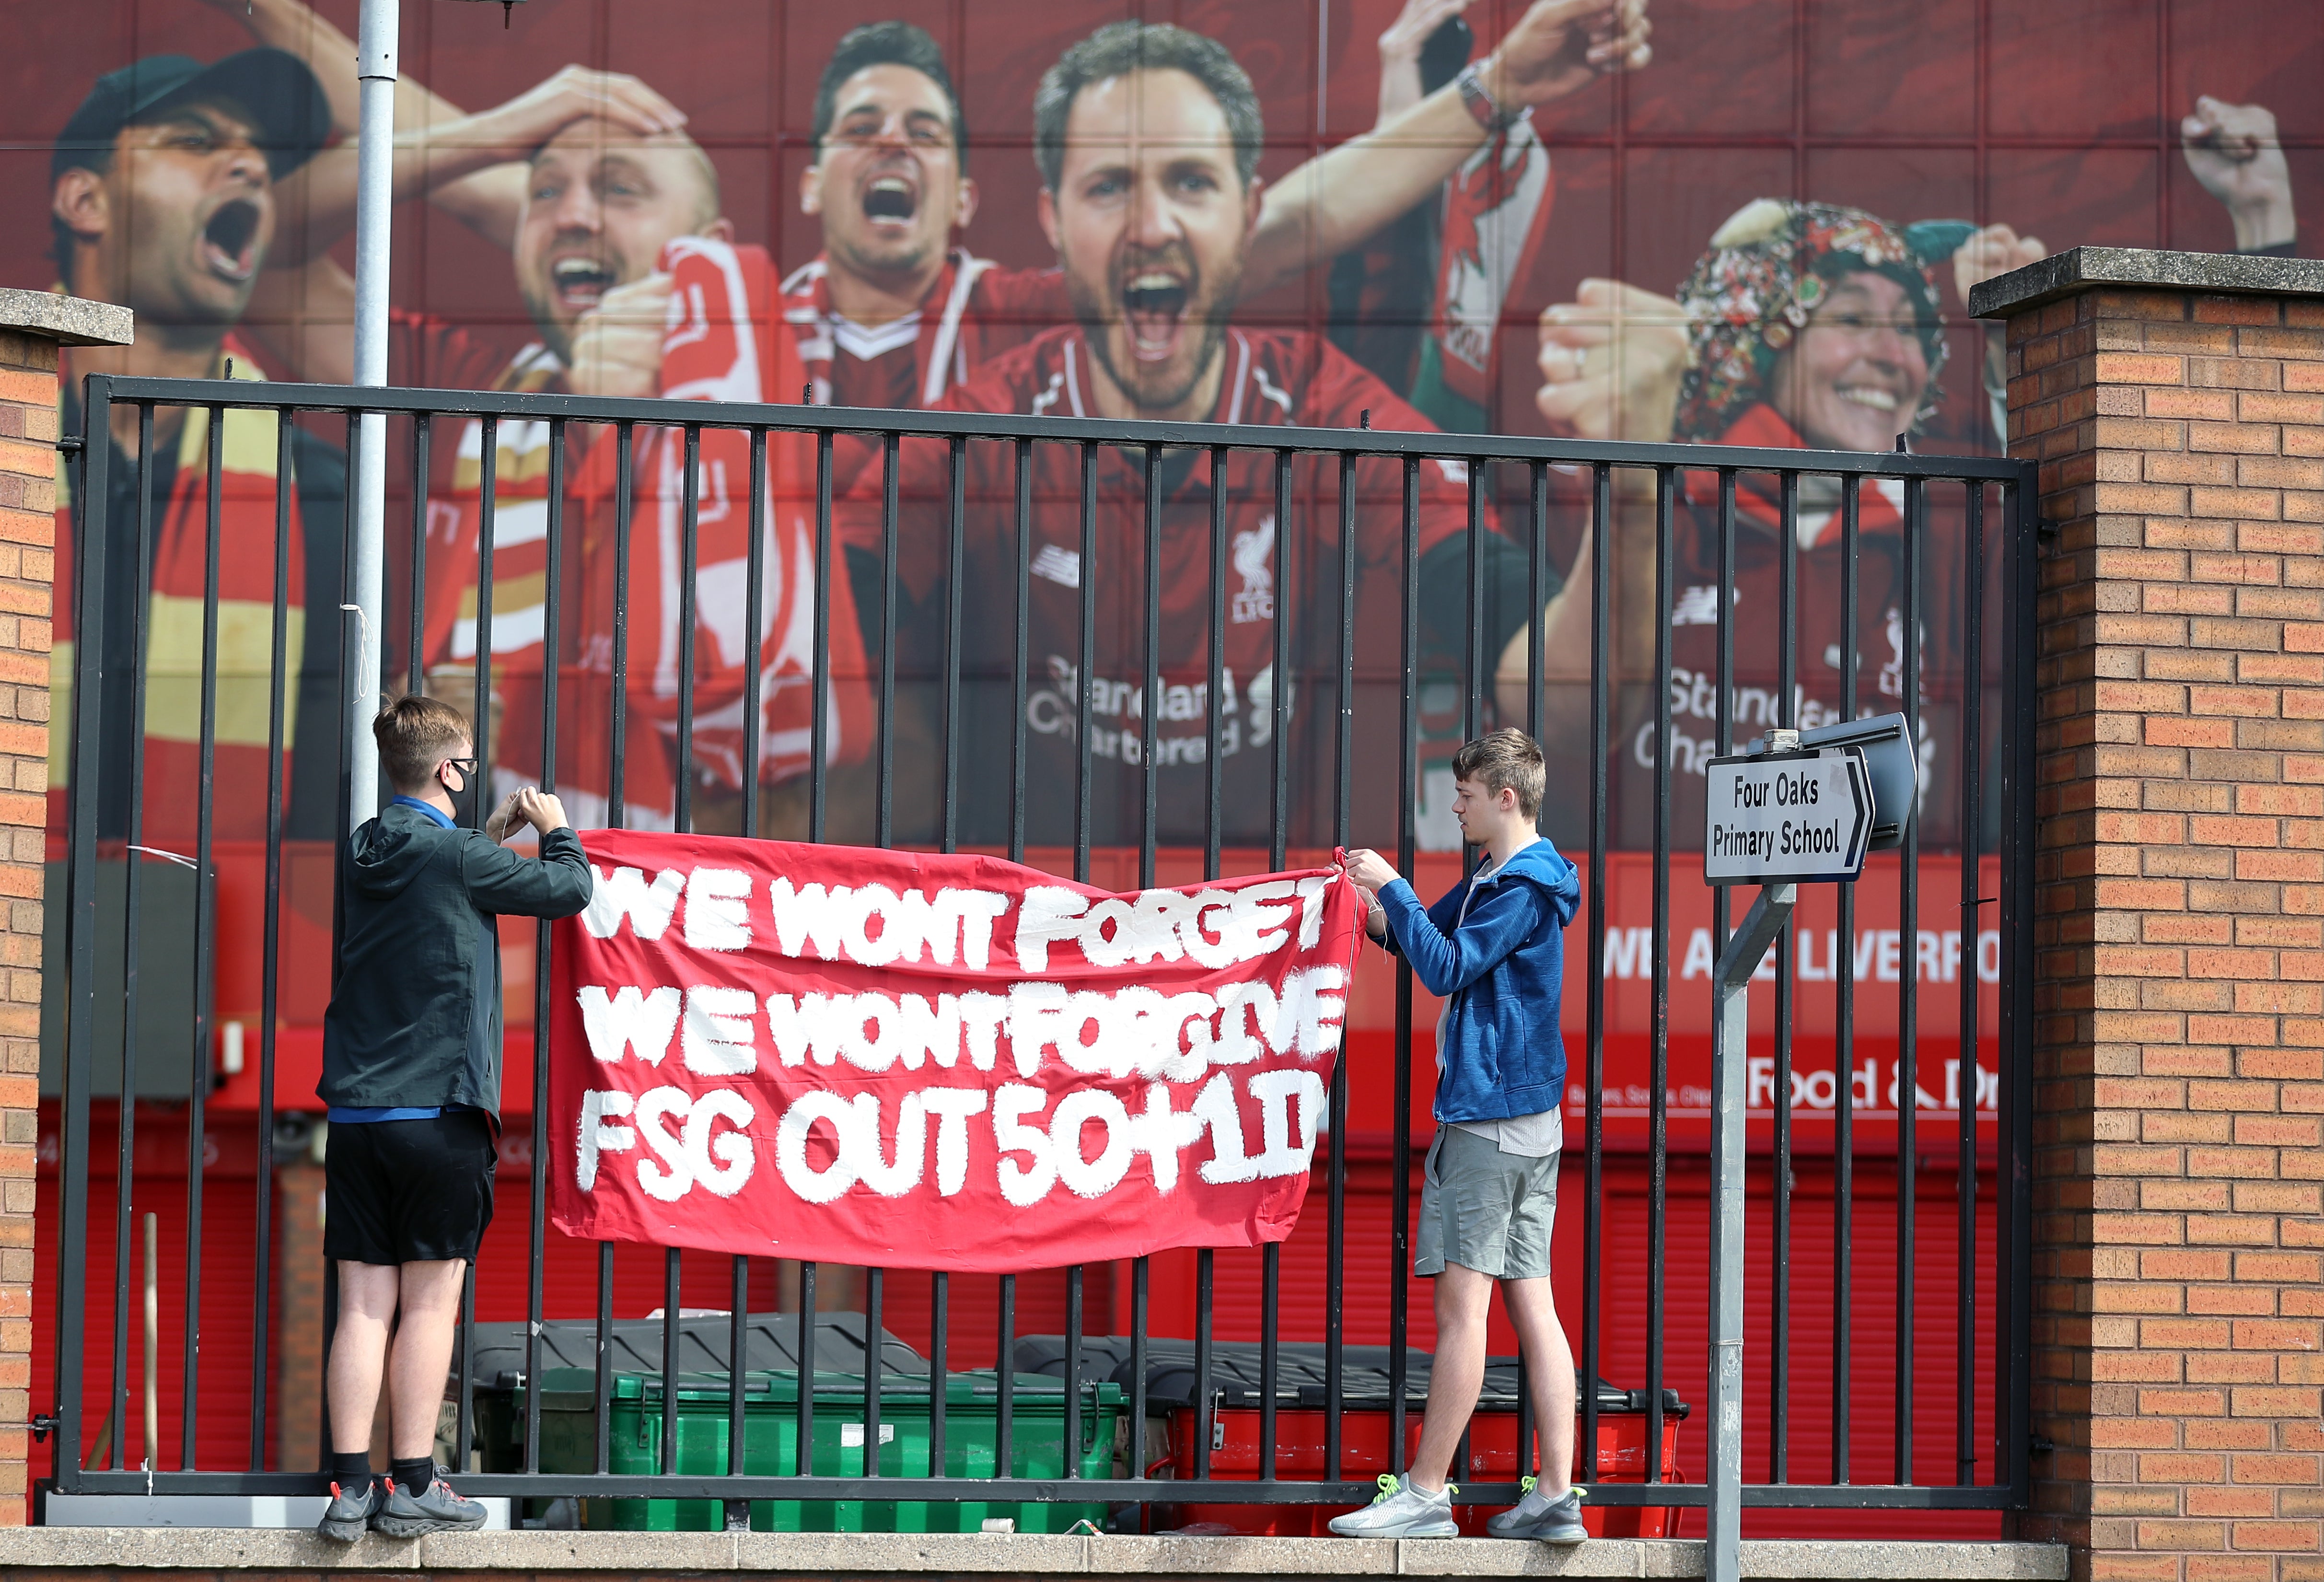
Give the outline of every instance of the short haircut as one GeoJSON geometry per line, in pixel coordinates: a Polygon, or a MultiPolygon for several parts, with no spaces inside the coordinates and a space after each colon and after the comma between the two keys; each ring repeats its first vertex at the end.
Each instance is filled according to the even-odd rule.
{"type": "Polygon", "coordinates": [[[890,20],[859,25],[842,37],[821,76],[813,111],[812,128],[815,157],[819,162],[824,143],[838,111],[837,97],[841,87],[856,73],[876,65],[895,65],[915,70],[928,78],[941,89],[949,106],[957,163],[964,172],[968,165],[968,137],[959,97],[936,41],[925,30],[908,23],[890,20]]]}
{"type": "Polygon", "coordinates": [[[1047,189],[1058,190],[1065,153],[1067,123],[1078,93],[1094,84],[1135,71],[1181,70],[1195,79],[1213,97],[1227,119],[1240,180],[1247,190],[1255,173],[1264,134],[1262,113],[1249,76],[1222,44],[1209,37],[1172,25],[1126,21],[1108,24],[1072,47],[1043,75],[1034,100],[1035,154],[1047,189]]]}
{"type": "Polygon", "coordinates": [[[373,730],[382,762],[391,782],[400,793],[425,787],[437,765],[473,738],[467,717],[444,700],[409,693],[388,703],[374,718],[373,730]]]}
{"type": "Polygon", "coordinates": [[[1531,736],[1517,729],[1506,727],[1465,743],[1455,754],[1452,764],[1456,781],[1469,781],[1481,785],[1496,797],[1504,789],[1515,791],[1519,811],[1528,819],[1537,819],[1545,791],[1545,769],[1542,748],[1531,736]]]}

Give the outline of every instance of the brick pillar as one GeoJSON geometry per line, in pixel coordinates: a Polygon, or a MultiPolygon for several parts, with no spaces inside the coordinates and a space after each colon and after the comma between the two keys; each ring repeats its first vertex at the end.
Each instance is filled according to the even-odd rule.
{"type": "Polygon", "coordinates": [[[131,340],[131,315],[126,309],[38,292],[0,289],[0,902],[6,908],[0,927],[0,1526],[25,1521],[26,1423],[34,1408],[30,1401],[42,910],[53,526],[57,464],[59,347],[65,345],[120,345],[131,340]]]}
{"type": "Polygon", "coordinates": [[[2041,463],[2034,1217],[2034,1508],[2019,1532],[2071,1544],[2075,1578],[2207,1582],[2313,1582],[2324,1573],[2324,263],[2084,247],[1980,287],[1974,310],[2007,321],[2011,454],[2041,463]]]}

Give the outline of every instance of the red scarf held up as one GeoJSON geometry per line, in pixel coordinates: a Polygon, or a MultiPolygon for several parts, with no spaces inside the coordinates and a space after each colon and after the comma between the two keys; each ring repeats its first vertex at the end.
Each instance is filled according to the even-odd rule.
{"type": "MultiPolygon", "coordinates": [[[[745,765],[744,707],[750,657],[747,614],[751,436],[738,429],[699,430],[692,686],[692,768],[706,782],[731,791],[793,779],[810,771],[816,613],[816,447],[810,436],[777,430],[767,434],[767,506],[761,521],[760,722],[756,773],[745,765]]],[[[595,791],[607,784],[613,637],[620,620],[628,629],[624,798],[632,828],[672,819],[679,724],[686,444],[682,429],[641,430],[633,470],[628,587],[616,608],[613,501],[618,479],[614,447],[595,446],[582,463],[577,488],[586,511],[585,582],[576,658],[583,707],[571,712],[575,782],[595,791]]],[[[793,330],[782,321],[773,264],[762,249],[687,236],[666,246],[659,266],[672,276],[673,313],[664,345],[659,392],[668,400],[792,403],[807,379],[793,330]]],[[[869,746],[874,711],[850,581],[835,563],[823,581],[827,640],[826,763],[853,761],[869,746]]]]}

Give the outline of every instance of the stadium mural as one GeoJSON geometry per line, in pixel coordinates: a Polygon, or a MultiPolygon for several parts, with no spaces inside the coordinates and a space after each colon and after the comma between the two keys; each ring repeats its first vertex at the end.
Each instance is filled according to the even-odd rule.
{"type": "MultiPolygon", "coordinates": [[[[1972,284],[2081,243],[2291,253],[2324,198],[2324,14],[2311,6],[2064,0],[1268,0],[1057,6],[1013,0],[529,0],[404,7],[391,381],[401,384],[1884,449],[1993,452],[2004,414],[2001,346],[1964,300],[1972,284]]],[[[27,11],[0,99],[0,281],[127,303],[136,344],[71,354],[68,370],[345,382],[353,372],[354,0],[124,0],[27,11]]],[[[1298,792],[1287,837],[1306,859],[1328,853],[1337,634],[1314,606],[1338,582],[1338,476],[1302,471],[1289,521],[1263,465],[1163,456],[1167,694],[1142,739],[1144,458],[1106,454],[1097,476],[1101,539],[1082,563],[1077,462],[1044,456],[1029,556],[1027,834],[1033,861],[1072,844],[1080,612],[1096,601],[1090,831],[1100,858],[1139,838],[1139,772],[1153,754],[1163,786],[1166,884],[1198,844],[1213,709],[1231,862],[1263,865],[1270,731],[1286,722],[1298,792]],[[1208,695],[1210,490],[1229,490],[1228,671],[1208,695]]],[[[761,754],[742,762],[743,523],[705,512],[690,751],[680,751],[676,586],[665,583],[679,449],[641,435],[630,606],[616,609],[608,521],[617,484],[610,436],[576,426],[558,642],[567,727],[556,778],[569,804],[603,818],[620,754],[629,823],[803,833],[813,448],[776,448],[761,754]],[[627,740],[608,734],[613,623],[632,632],[627,740]]],[[[1692,475],[1659,589],[1637,479],[1618,486],[1609,989],[1612,1125],[1645,1116],[1655,610],[1672,618],[1674,1114],[1694,1109],[1707,1002],[1708,897],[1688,851],[1711,745],[1720,602],[1711,475],[1692,475]]],[[[290,485],[293,694],[289,830],[327,841],[344,482],[333,423],[301,428],[278,478],[271,426],[226,418],[219,735],[221,1020],[255,1015],[275,500],[290,485]]],[[[1837,498],[1803,489],[1796,524],[1801,616],[1794,712],[1803,725],[1900,708],[1915,644],[1923,761],[1923,848],[1989,867],[1997,797],[1963,798],[1963,690],[1999,677],[1993,511],[1933,497],[1927,544],[1909,566],[1898,488],[1868,489],[1855,569],[1857,653],[1841,654],[1845,588],[1837,498]]],[[[1457,463],[1422,469],[1422,847],[1447,867],[1454,847],[1445,758],[1471,719],[1521,723],[1537,708],[1554,762],[1549,830],[1586,844],[1587,478],[1552,478],[1546,606],[1529,603],[1525,476],[1480,479],[1488,536],[1474,544],[1457,463]],[[1545,691],[1526,696],[1529,631],[1543,630],[1545,691]]],[[[1013,481],[1007,452],[972,446],[962,587],[948,588],[942,456],[904,446],[892,560],[876,448],[837,446],[829,837],[867,841],[881,656],[893,634],[892,810],[899,842],[933,839],[941,759],[933,635],[946,601],[1004,611],[1014,597],[1013,481]]],[[[1965,928],[1956,867],[1924,869],[1919,918],[1877,859],[1844,939],[1827,897],[1803,909],[1794,1106],[1895,1115],[1897,984],[1922,983],[1919,1106],[1978,1104],[1991,1082],[1949,1067],[1963,976],[1997,960],[1990,911],[1965,928]],[[1859,1066],[1835,1069],[1834,981],[1860,983],[1859,1066]]],[[[111,591],[120,692],[81,772],[102,772],[106,834],[169,849],[193,838],[183,787],[197,749],[206,419],[159,413],[152,435],[144,718],[134,722],[130,579],[111,591]],[[132,810],[124,769],[141,728],[144,805],[132,810]]],[[[389,669],[472,703],[484,430],[447,423],[434,438],[424,499],[391,499],[389,669]]],[[[546,625],[546,425],[495,433],[491,757],[503,782],[539,779],[546,625]]],[[[1392,765],[1401,478],[1359,467],[1359,763],[1392,765]]],[[[1742,478],[1729,687],[1739,735],[1776,721],[1781,557],[1766,480],[1742,478]]],[[[1006,624],[971,624],[963,716],[972,742],[1007,735],[1015,707],[1006,624]]],[[[1005,754],[963,758],[957,815],[966,844],[1005,845],[1005,754]]],[[[1376,962],[1355,985],[1351,1058],[1383,1059],[1393,1009],[1376,962]]],[[[324,948],[327,885],[287,886],[294,951],[324,948]]],[[[1393,770],[1354,794],[1354,835],[1394,838],[1393,770]]],[[[115,469],[110,565],[135,564],[135,469],[115,469]]],[[[715,436],[704,447],[706,500],[747,460],[715,436]]],[[[286,1007],[285,1103],[308,1025],[286,1007]]],[[[59,586],[69,586],[75,528],[59,507],[59,586]]],[[[1386,1103],[1360,1084],[1357,1118],[1384,1126],[1386,1103]]],[[[512,1022],[530,1022],[533,991],[510,981],[512,1022]]]]}

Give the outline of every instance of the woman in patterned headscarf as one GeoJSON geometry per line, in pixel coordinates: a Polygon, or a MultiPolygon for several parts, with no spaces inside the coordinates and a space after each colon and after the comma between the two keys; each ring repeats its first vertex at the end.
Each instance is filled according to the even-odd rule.
{"type": "Polygon", "coordinates": [[[1947,347],[1937,281],[1914,236],[1860,210],[1831,205],[1762,199],[1747,205],[1722,227],[1678,291],[1687,323],[1689,362],[1681,384],[1674,432],[1680,439],[1862,450],[1883,449],[1933,416],[1947,347]]]}
{"type": "MultiPolygon", "coordinates": [[[[1683,440],[1767,448],[1886,451],[1933,415],[1947,343],[1934,267],[1960,254],[1971,264],[2016,260],[1978,257],[2023,247],[2015,237],[1946,223],[1902,228],[1857,208],[1765,198],[1747,204],[1720,227],[1673,300],[1610,282],[1587,282],[1579,301],[1544,316],[1541,409],[1554,422],[1591,437],[1683,440]]],[[[1623,667],[1646,675],[1656,624],[1669,621],[1671,735],[1660,739],[1651,686],[1626,685],[1611,770],[1617,845],[1650,839],[1656,762],[1670,758],[1672,831],[1700,830],[1703,763],[1716,753],[1721,606],[1731,612],[1732,669],[1727,689],[1735,741],[1780,722],[1809,726],[1902,708],[1908,604],[1919,615],[1923,721],[1947,706],[1926,695],[1932,678],[1959,673],[1959,532],[1953,512],[1938,512],[1908,541],[1899,484],[1868,478],[1858,491],[1855,537],[1842,531],[1837,477],[1803,474],[1788,553],[1795,571],[1793,698],[1780,697],[1784,522],[1775,477],[1753,472],[1736,476],[1736,536],[1722,565],[1717,474],[1687,471],[1668,551],[1669,587],[1658,587],[1650,507],[1653,475],[1625,468],[1632,497],[1618,509],[1616,600],[1623,667]],[[1853,627],[1853,664],[1843,655],[1853,627]]],[[[1938,730],[1927,752],[1933,794],[1950,772],[1950,735],[1938,730]]],[[[1522,683],[1501,690],[1504,709],[1522,702],[1522,683]]]]}
{"type": "Polygon", "coordinates": [[[1952,221],[1899,227],[1858,208],[1763,198],[1746,205],[1722,225],[1673,299],[1610,281],[1583,281],[1573,302],[1553,306],[1542,315],[1538,406],[1554,429],[1591,438],[1667,439],[1885,450],[1932,416],[1947,347],[1934,270],[1950,259],[1957,290],[2041,256],[2041,244],[1997,225],[1976,231],[1952,221]]]}

